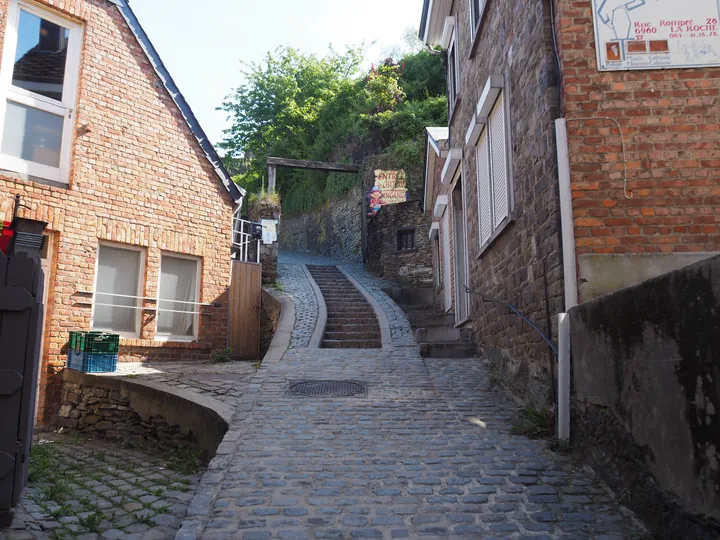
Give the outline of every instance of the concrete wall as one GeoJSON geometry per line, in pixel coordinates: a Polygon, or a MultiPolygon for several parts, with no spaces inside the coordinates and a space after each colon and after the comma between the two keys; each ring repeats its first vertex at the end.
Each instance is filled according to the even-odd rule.
{"type": "MultiPolygon", "coordinates": [[[[648,497],[649,490],[660,488],[679,500],[688,511],[720,519],[720,352],[720,255],[578,306],[571,310],[573,381],[573,395],[576,412],[573,423],[573,444],[586,449],[600,472],[630,491],[629,497],[648,497]],[[657,484],[643,480],[643,470],[651,472],[657,484]]],[[[643,504],[652,519],[664,519],[661,504],[643,504]]],[[[706,536],[687,536],[680,524],[676,538],[702,538],[706,536]]],[[[667,521],[659,528],[669,530],[667,521]]]]}
{"type": "Polygon", "coordinates": [[[283,215],[280,226],[279,235],[279,244],[283,250],[306,252],[354,262],[362,262],[361,211],[361,204],[363,197],[360,186],[356,186],[343,198],[331,200],[322,208],[313,212],[294,216],[283,215]]]}

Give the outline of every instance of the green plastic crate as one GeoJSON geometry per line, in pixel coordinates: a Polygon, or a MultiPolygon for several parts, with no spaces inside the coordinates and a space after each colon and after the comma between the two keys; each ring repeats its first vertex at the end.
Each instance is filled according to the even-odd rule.
{"type": "Polygon", "coordinates": [[[119,349],[119,335],[102,332],[70,332],[69,346],[69,350],[90,353],[118,353],[119,349]]]}

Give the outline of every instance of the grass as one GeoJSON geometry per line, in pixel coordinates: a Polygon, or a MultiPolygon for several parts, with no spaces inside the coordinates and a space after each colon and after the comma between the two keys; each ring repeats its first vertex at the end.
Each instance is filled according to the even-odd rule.
{"type": "Polygon", "coordinates": [[[83,518],[79,518],[79,525],[91,532],[97,533],[101,532],[99,528],[100,523],[105,520],[107,516],[103,512],[96,510],[91,514],[83,518]]]}
{"type": "Polygon", "coordinates": [[[31,448],[28,468],[29,482],[36,483],[51,479],[56,476],[58,463],[58,450],[54,443],[47,443],[43,444],[33,444],[31,448]]]}
{"type": "Polygon", "coordinates": [[[263,361],[259,361],[252,364],[251,363],[251,367],[255,369],[255,370],[259,370],[261,366],[262,362],[263,361]]]}
{"type": "Polygon", "coordinates": [[[202,462],[197,453],[187,448],[182,448],[171,451],[167,459],[166,466],[171,469],[182,474],[196,474],[201,468],[202,462]]]}
{"type": "Polygon", "coordinates": [[[546,438],[552,435],[553,431],[554,417],[547,409],[539,409],[532,406],[521,410],[518,419],[511,428],[510,433],[516,435],[524,435],[530,438],[546,438]]]}

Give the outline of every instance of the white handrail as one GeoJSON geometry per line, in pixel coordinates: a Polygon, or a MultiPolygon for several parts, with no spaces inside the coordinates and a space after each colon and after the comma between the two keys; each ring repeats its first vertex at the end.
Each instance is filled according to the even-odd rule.
{"type": "Polygon", "coordinates": [[[147,297],[128,295],[121,294],[117,293],[113,293],[97,291],[86,291],[78,290],[75,294],[83,294],[97,296],[95,295],[117,296],[117,297],[130,298],[144,300],[158,302],[170,302],[188,304],[206,306],[214,306],[214,304],[210,303],[195,302],[165,299],[160,299],[152,297],[147,297]]]}

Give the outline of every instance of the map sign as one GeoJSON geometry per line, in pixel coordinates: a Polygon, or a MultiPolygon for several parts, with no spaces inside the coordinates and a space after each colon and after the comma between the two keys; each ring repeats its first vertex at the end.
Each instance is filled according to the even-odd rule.
{"type": "Polygon", "coordinates": [[[720,65],[720,0],[592,0],[598,64],[601,71],[702,67],[720,65]]]}

